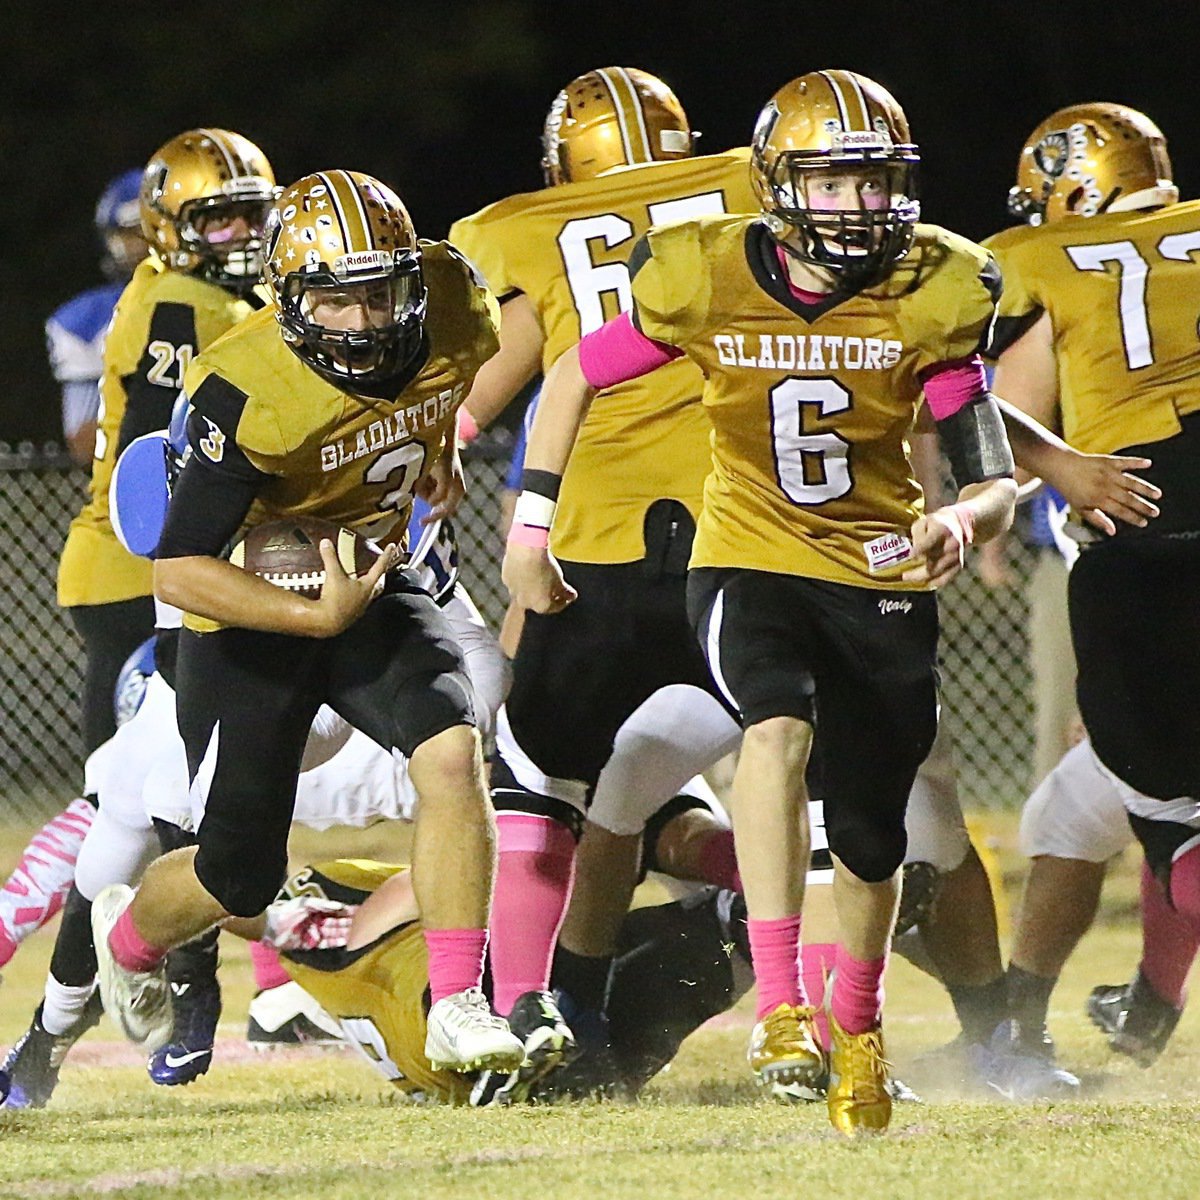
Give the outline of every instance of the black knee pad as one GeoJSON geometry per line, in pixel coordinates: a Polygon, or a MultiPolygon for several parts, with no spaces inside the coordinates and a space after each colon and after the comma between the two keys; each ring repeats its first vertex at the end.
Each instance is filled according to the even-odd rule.
{"type": "Polygon", "coordinates": [[[242,917],[253,917],[261,913],[273,902],[287,875],[286,849],[276,856],[269,848],[248,839],[244,847],[233,848],[226,846],[215,849],[202,843],[195,859],[195,871],[200,883],[229,914],[242,917]]]}
{"type": "Polygon", "coordinates": [[[901,866],[907,850],[907,839],[901,810],[897,820],[831,819],[828,804],[826,808],[827,835],[830,850],[853,875],[867,883],[880,883],[890,878],[901,866]]]}

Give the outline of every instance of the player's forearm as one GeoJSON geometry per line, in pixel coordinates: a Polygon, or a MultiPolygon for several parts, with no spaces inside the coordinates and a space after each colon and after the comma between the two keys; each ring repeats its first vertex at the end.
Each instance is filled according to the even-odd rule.
{"type": "Polygon", "coordinates": [[[504,305],[500,350],[481,367],[476,375],[464,406],[479,430],[487,428],[540,370],[542,347],[540,330],[534,323],[532,332],[525,332],[524,325],[511,334],[508,313],[509,305],[504,305]]]}
{"type": "Polygon", "coordinates": [[[400,925],[416,920],[420,915],[412,883],[411,871],[406,868],[391,876],[368,897],[355,913],[347,945],[348,951],[370,944],[400,925]]]}
{"type": "Polygon", "coordinates": [[[1017,484],[1012,478],[999,478],[985,482],[970,484],[960,490],[954,507],[964,516],[974,532],[975,544],[986,543],[1011,527],[1016,504],[1017,484]]]}
{"type": "Polygon", "coordinates": [[[1075,453],[1064,440],[1040,422],[1001,397],[993,394],[994,399],[1000,411],[1016,464],[1030,475],[1046,479],[1045,470],[1055,471],[1056,464],[1061,465],[1075,453]]]}
{"type": "Polygon", "coordinates": [[[157,599],[200,617],[208,618],[230,626],[295,636],[319,636],[317,604],[271,584],[225,561],[207,556],[191,556],[156,560],[154,568],[154,588],[157,599]]]}
{"type": "Polygon", "coordinates": [[[595,393],[580,367],[578,348],[573,347],[559,358],[547,374],[530,433],[524,464],[526,469],[549,472],[561,476],[565,470],[570,454],[595,393]]]}

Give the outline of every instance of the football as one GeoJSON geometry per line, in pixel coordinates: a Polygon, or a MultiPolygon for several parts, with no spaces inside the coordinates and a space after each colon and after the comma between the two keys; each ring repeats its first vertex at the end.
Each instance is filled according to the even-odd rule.
{"type": "Polygon", "coordinates": [[[366,574],[381,553],[380,547],[373,541],[328,521],[302,517],[271,522],[253,528],[234,546],[229,559],[234,565],[255,574],[274,585],[312,599],[318,598],[325,579],[325,571],[319,548],[320,540],[328,538],[333,544],[340,563],[348,575],[356,577],[366,574]]]}

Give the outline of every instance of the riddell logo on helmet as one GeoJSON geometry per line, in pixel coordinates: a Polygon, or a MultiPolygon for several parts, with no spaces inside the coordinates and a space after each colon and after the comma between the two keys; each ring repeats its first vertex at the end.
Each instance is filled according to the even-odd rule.
{"type": "Polygon", "coordinates": [[[340,256],[333,262],[333,271],[336,277],[342,279],[353,273],[365,271],[376,271],[392,266],[393,260],[391,253],[378,250],[356,252],[340,256]]]}
{"type": "Polygon", "coordinates": [[[893,143],[889,134],[884,131],[847,131],[835,132],[832,137],[833,146],[835,150],[865,149],[893,150],[893,143]]]}
{"type": "Polygon", "coordinates": [[[262,196],[270,196],[274,191],[273,186],[266,178],[256,175],[239,176],[223,181],[220,188],[223,194],[229,196],[247,195],[262,196]]]}

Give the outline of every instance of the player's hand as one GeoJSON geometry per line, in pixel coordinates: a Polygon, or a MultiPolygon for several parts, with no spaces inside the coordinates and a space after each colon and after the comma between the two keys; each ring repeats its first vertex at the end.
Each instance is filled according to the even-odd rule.
{"type": "Polygon", "coordinates": [[[1057,477],[1047,479],[1088,523],[1110,536],[1116,533],[1116,521],[1143,528],[1160,513],[1154,501],[1162,496],[1161,489],[1130,472],[1150,468],[1151,460],[1144,458],[1076,453],[1062,458],[1062,467],[1054,472],[1057,477]]]}
{"type": "Polygon", "coordinates": [[[922,517],[912,526],[911,539],[915,556],[921,560],[920,565],[905,572],[901,579],[915,585],[930,585],[935,589],[943,587],[957,575],[965,563],[966,540],[956,516],[937,509],[934,513],[922,517]]]}
{"type": "Polygon", "coordinates": [[[545,614],[560,612],[577,598],[577,592],[565,581],[558,563],[548,549],[511,543],[507,547],[502,569],[502,577],[514,604],[530,611],[545,614]]]}
{"type": "Polygon", "coordinates": [[[319,546],[325,572],[325,579],[319,599],[313,602],[312,624],[314,637],[334,637],[352,625],[363,613],[382,588],[384,575],[397,563],[398,549],[394,543],[388,544],[367,573],[355,579],[345,573],[330,539],[321,539],[319,546]]]}
{"type": "Polygon", "coordinates": [[[262,940],[282,951],[308,951],[342,948],[348,943],[357,906],[347,905],[314,896],[302,896],[272,904],[266,910],[266,926],[262,940]]]}
{"type": "Polygon", "coordinates": [[[467,493],[465,478],[460,460],[456,452],[439,456],[433,463],[427,473],[418,484],[416,490],[418,495],[430,505],[430,512],[422,518],[421,523],[427,525],[454,515],[467,493]]]}

